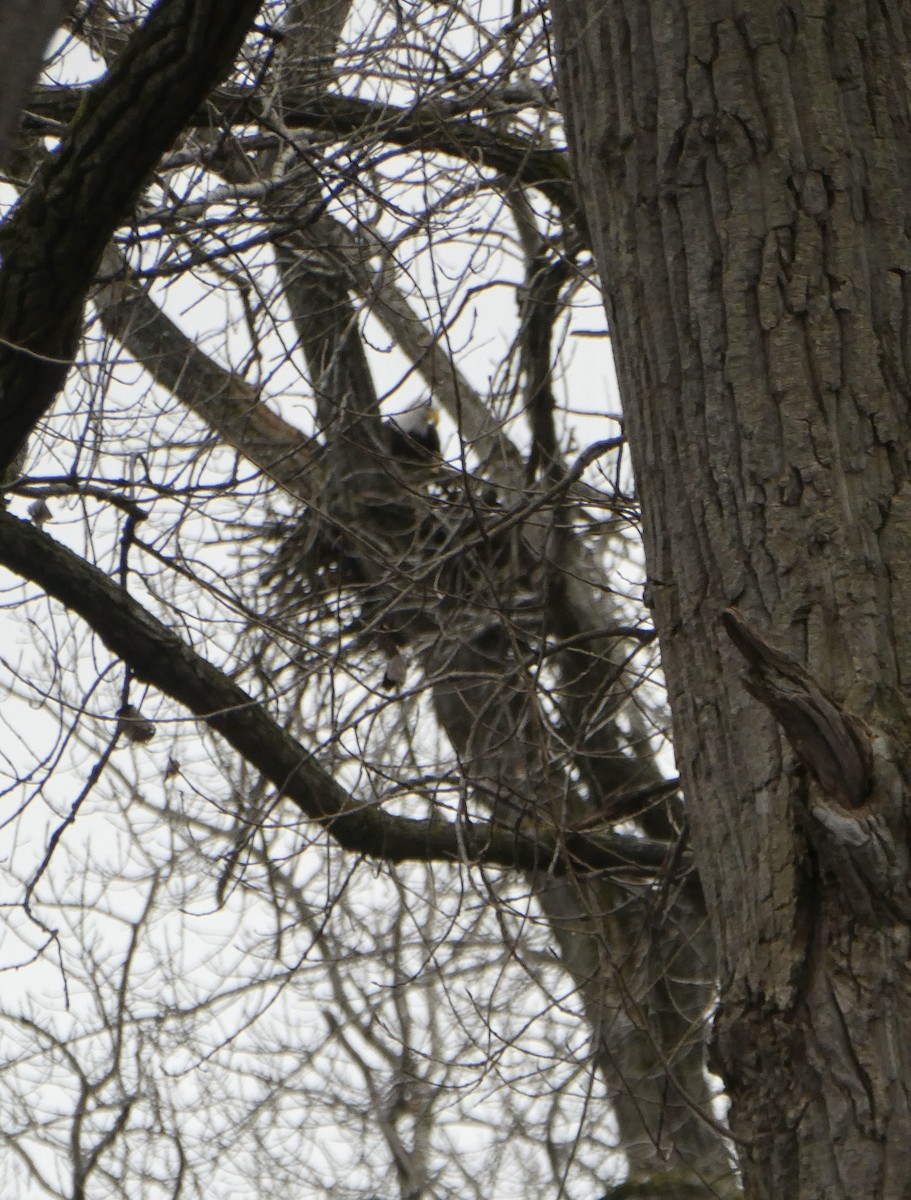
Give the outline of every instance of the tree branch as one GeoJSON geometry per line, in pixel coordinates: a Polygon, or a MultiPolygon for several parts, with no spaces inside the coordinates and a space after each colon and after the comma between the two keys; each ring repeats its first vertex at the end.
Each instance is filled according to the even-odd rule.
{"type": "Polygon", "coordinates": [[[106,250],[102,267],[111,278],[94,293],[93,302],[104,330],[119,341],[158,384],[172,393],[224,441],[235,448],[268,477],[305,503],[312,501],[312,471],[315,452],[320,448],[306,435],[273,412],[244,379],[217,364],[161,310],[112,245],[106,250]]]}
{"type": "Polygon", "coordinates": [[[98,569],[29,524],[0,511],[0,563],[33,582],[87,622],[112,653],[126,662],[135,676],[178,701],[219,734],[307,816],[324,827],[343,848],[385,861],[472,861],[526,870],[564,871],[576,867],[617,872],[625,876],[660,871],[669,849],[662,844],[628,840],[605,832],[590,838],[573,833],[570,850],[554,830],[507,830],[487,822],[455,824],[439,817],[412,819],[392,816],[373,804],[365,806],[344,790],[318,763],[312,755],[277,724],[251,696],[193,650],[98,569]]]}
{"type": "Polygon", "coordinates": [[[0,273],[0,471],[14,460],[32,426],[50,406],[67,373],[80,332],[83,301],[106,243],[158,160],[215,83],[226,73],[259,7],[259,0],[161,0],[103,79],[87,92],[56,153],[48,157],[2,232],[3,269],[0,273]]]}
{"type": "MultiPolygon", "coordinates": [[[[495,172],[534,188],[546,197],[584,235],[584,227],[570,176],[565,150],[543,149],[522,136],[493,129],[464,115],[455,115],[451,105],[426,103],[405,107],[353,96],[326,93],[286,107],[282,116],[286,129],[303,129],[330,134],[347,142],[356,134],[362,143],[368,139],[406,149],[441,153],[495,172]]],[[[185,123],[210,128],[214,116],[230,126],[247,126],[258,120],[268,128],[272,125],[255,92],[240,88],[223,88],[185,123]]],[[[39,88],[29,104],[29,113],[41,120],[67,120],[76,110],[85,88],[56,86],[39,88]]]]}

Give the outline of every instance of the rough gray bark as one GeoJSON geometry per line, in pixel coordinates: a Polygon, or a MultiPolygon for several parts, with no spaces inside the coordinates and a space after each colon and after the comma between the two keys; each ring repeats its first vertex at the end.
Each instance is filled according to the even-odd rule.
{"type": "Polygon", "coordinates": [[[716,938],[722,998],[716,1026],[715,1061],[725,1080],[748,1196],[889,1197],[907,1194],[906,1149],[911,1131],[911,1010],[907,878],[911,569],[909,290],[911,207],[911,11],[905,3],[811,4],[553,0],[561,86],[580,192],[604,285],[642,504],[652,604],[661,641],[697,857],[716,938]]]}

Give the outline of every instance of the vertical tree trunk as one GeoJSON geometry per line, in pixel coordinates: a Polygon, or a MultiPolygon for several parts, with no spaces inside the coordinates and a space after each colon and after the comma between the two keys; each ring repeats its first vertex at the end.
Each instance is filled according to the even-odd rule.
{"type": "Polygon", "coordinates": [[[911,367],[911,95],[908,72],[911,8],[897,0],[828,4],[717,0],[552,0],[562,95],[580,191],[604,285],[643,512],[649,574],[701,876],[717,940],[721,996],[714,1049],[732,1101],[731,1118],[749,1196],[882,1197],[908,1194],[905,1154],[911,1133],[911,1002],[907,887],[908,689],[911,679],[911,488],[909,482],[911,367]]]}

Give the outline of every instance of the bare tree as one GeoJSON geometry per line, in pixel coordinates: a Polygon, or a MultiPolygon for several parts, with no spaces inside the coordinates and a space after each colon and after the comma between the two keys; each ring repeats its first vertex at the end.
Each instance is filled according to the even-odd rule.
{"type": "Polygon", "coordinates": [[[107,66],[97,83],[45,87],[30,100],[13,161],[22,196],[7,218],[0,288],[0,459],[9,465],[32,429],[31,458],[0,519],[0,561],[34,586],[15,596],[35,643],[12,664],[15,695],[59,712],[63,732],[30,733],[8,758],[22,826],[41,847],[17,851],[7,891],[26,956],[59,957],[61,985],[92,998],[68,1033],[45,1015],[12,1010],[11,1112],[27,1097],[29,1056],[66,1075],[70,1104],[48,1125],[37,1110],[15,1122],[10,1152],[54,1195],[203,1192],[232,1149],[249,1195],[295,1185],[370,1196],[390,1177],[403,1197],[496,1192],[498,1179],[521,1178],[522,1190],[584,1196],[616,1185],[680,1195],[731,1194],[736,1185],[704,1062],[703,1026],[714,997],[713,951],[676,783],[655,761],[666,740],[653,632],[642,609],[623,425],[573,356],[601,336],[586,224],[577,210],[556,108],[545,14],[451,7],[430,13],[305,3],[229,6],[161,0],[149,14],[99,3],[77,10],[64,56],[88,49],[107,66]],[[169,900],[182,913],[211,913],[214,931],[167,919],[169,900]],[[69,1163],[66,1181],[42,1176],[42,1146],[69,1163]],[[193,1093],[204,1070],[217,1081],[214,1108],[193,1093]],[[194,962],[202,936],[218,940],[208,973],[194,962]],[[88,947],[121,931],[110,955],[88,947]],[[117,899],[122,879],[136,883],[129,905],[117,899]],[[87,831],[109,823],[112,849],[87,831]],[[346,1132],[334,1160],[331,1130],[346,1132]]]}

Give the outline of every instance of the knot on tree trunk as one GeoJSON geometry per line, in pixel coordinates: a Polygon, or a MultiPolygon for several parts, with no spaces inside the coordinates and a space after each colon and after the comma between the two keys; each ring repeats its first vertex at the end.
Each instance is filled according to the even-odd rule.
{"type": "Polygon", "coordinates": [[[733,609],[725,609],[721,619],[728,636],[746,661],[748,669],[743,678],[744,686],[775,718],[796,754],[826,795],[848,809],[856,809],[865,802],[874,785],[872,748],[866,729],[859,719],[843,710],[821,687],[803,666],[770,644],[733,609]]]}
{"type": "Polygon", "coordinates": [[[904,783],[899,765],[901,760],[888,737],[869,728],[861,719],[845,711],[813,678],[803,666],[765,640],[733,609],[723,611],[721,620],[730,639],[746,661],[748,669],[742,678],[746,689],[771,712],[803,766],[818,786],[800,814],[807,834],[823,862],[839,880],[845,905],[860,919],[873,922],[884,910],[905,920],[911,919],[911,895],[908,888],[909,860],[904,814],[904,783]]]}

